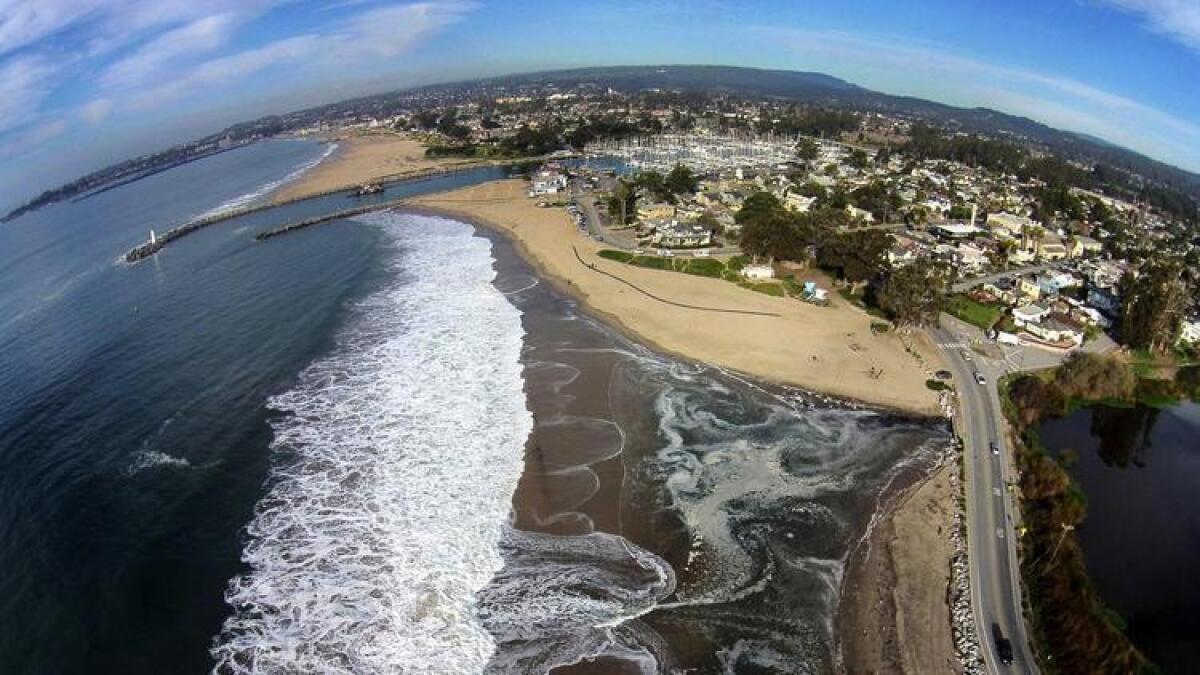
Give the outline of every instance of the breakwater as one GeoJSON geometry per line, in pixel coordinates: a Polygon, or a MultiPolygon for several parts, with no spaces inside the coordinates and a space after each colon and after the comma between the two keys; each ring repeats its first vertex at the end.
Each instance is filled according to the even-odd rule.
{"type": "Polygon", "coordinates": [[[262,241],[291,232],[334,220],[346,218],[364,214],[371,211],[384,210],[397,206],[410,199],[408,196],[345,209],[332,213],[305,219],[287,224],[261,232],[255,235],[255,241],[262,241]]]}
{"type": "MultiPolygon", "coordinates": [[[[344,193],[349,197],[357,185],[349,185],[286,200],[273,201],[229,210],[193,220],[158,235],[154,240],[144,242],[130,250],[123,256],[126,263],[134,263],[154,255],[174,241],[207,227],[220,223],[287,205],[344,193]]],[[[530,157],[517,159],[473,161],[394,174],[377,179],[385,184],[385,190],[397,185],[476,170],[489,167],[502,167],[531,162],[543,161],[547,157],[530,157]]],[[[369,203],[284,224],[258,234],[255,240],[263,240],[289,232],[332,220],[396,206],[404,198],[397,198],[369,203]]]]}

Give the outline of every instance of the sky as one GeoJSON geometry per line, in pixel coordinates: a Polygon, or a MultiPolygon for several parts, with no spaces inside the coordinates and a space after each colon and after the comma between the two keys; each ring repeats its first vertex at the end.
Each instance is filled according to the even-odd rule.
{"type": "Polygon", "coordinates": [[[970,107],[988,107],[1103,139],[1200,173],[1200,0],[910,0],[894,3],[829,0],[820,3],[704,0],[581,1],[359,0],[0,0],[0,207],[10,207],[52,187],[109,164],[211,133],[231,123],[360,95],[437,82],[564,67],[648,64],[717,64],[823,72],[875,90],[970,107]]]}

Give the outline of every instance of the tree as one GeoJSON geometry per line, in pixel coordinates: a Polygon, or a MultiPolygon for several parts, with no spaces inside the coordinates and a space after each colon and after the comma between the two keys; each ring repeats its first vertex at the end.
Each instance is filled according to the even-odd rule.
{"type": "Polygon", "coordinates": [[[799,243],[793,223],[787,214],[777,211],[744,223],[740,236],[740,244],[744,252],[756,258],[766,258],[772,261],[778,258],[785,259],[794,259],[801,255],[799,243]]]}
{"type": "Polygon", "coordinates": [[[875,277],[882,268],[884,254],[891,244],[891,236],[880,230],[857,230],[845,233],[833,232],[818,244],[817,257],[818,266],[833,271],[842,279],[851,283],[857,283],[867,281],[875,277]]]}
{"type": "Polygon", "coordinates": [[[950,278],[950,267],[928,258],[921,258],[908,265],[893,270],[884,281],[876,295],[879,306],[898,324],[922,326],[934,321],[942,309],[950,278]]]}
{"type": "Polygon", "coordinates": [[[860,149],[854,149],[847,159],[847,163],[851,166],[857,169],[862,169],[866,167],[869,161],[869,159],[865,151],[860,149]]]}
{"type": "Polygon", "coordinates": [[[782,203],[771,193],[759,191],[752,194],[745,199],[741,207],[735,215],[735,221],[743,226],[753,221],[767,216],[783,208],[782,203]]]}
{"type": "Polygon", "coordinates": [[[607,208],[611,221],[620,225],[629,225],[637,220],[637,190],[635,186],[622,179],[606,200],[607,208]]]}
{"type": "Polygon", "coordinates": [[[719,235],[723,233],[723,228],[712,211],[706,210],[696,219],[696,224],[702,226],[714,236],[719,235]]]}
{"type": "Polygon", "coordinates": [[[1181,279],[1181,269],[1175,261],[1155,260],[1144,264],[1137,277],[1127,272],[1120,284],[1120,293],[1122,300],[1120,331],[1123,342],[1132,347],[1162,353],[1172,348],[1179,339],[1188,297],[1186,286],[1181,279]]]}
{"type": "Polygon", "coordinates": [[[1063,364],[1055,374],[1055,383],[1065,397],[1089,400],[1099,400],[1108,399],[1123,400],[1132,396],[1136,387],[1136,377],[1131,367],[1125,362],[1112,357],[1085,352],[1075,351],[1063,364]]]}
{"type": "Polygon", "coordinates": [[[816,160],[819,156],[819,146],[813,139],[803,138],[798,143],[796,149],[796,154],[798,158],[806,162],[816,160]]]}
{"type": "Polygon", "coordinates": [[[1060,415],[1065,408],[1065,401],[1061,390],[1051,382],[1047,382],[1034,375],[1024,375],[1013,382],[1009,389],[1009,396],[1014,405],[1018,419],[1022,426],[1027,427],[1046,418],[1060,415]]]}
{"type": "Polygon", "coordinates": [[[665,187],[671,192],[675,194],[693,193],[697,190],[699,181],[692,171],[681,163],[677,163],[665,179],[665,187]]]}

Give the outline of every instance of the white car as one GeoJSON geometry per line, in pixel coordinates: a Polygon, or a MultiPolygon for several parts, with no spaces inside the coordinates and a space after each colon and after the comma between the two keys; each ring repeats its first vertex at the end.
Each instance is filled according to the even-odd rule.
{"type": "Polygon", "coordinates": [[[987,383],[986,379],[980,372],[976,371],[974,374],[974,378],[977,383],[981,385],[985,385],[987,383]]]}

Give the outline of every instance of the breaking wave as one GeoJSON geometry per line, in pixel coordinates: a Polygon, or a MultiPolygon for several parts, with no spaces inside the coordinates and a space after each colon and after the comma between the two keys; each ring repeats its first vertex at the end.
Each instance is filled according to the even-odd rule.
{"type": "Polygon", "coordinates": [[[271,406],[289,414],[274,422],[274,465],[268,492],[256,508],[243,557],[250,571],[232,580],[225,597],[233,610],[212,650],[218,673],[478,673],[496,650],[486,625],[494,614],[477,615],[476,595],[502,566],[501,541],[513,493],[522,470],[524,447],[533,423],[526,406],[520,361],[523,335],[519,313],[492,284],[491,246],[467,225],[448,219],[385,212],[360,219],[384,230],[394,243],[391,281],[356,307],[333,352],[307,367],[292,390],[271,400],[271,406]]]}
{"type": "Polygon", "coordinates": [[[269,194],[284,185],[294,181],[332,155],[339,148],[337,143],[329,143],[321,155],[298,165],[290,172],[281,178],[267,182],[250,192],[232,198],[201,214],[195,218],[197,220],[214,216],[248,206],[260,198],[269,194]]]}

